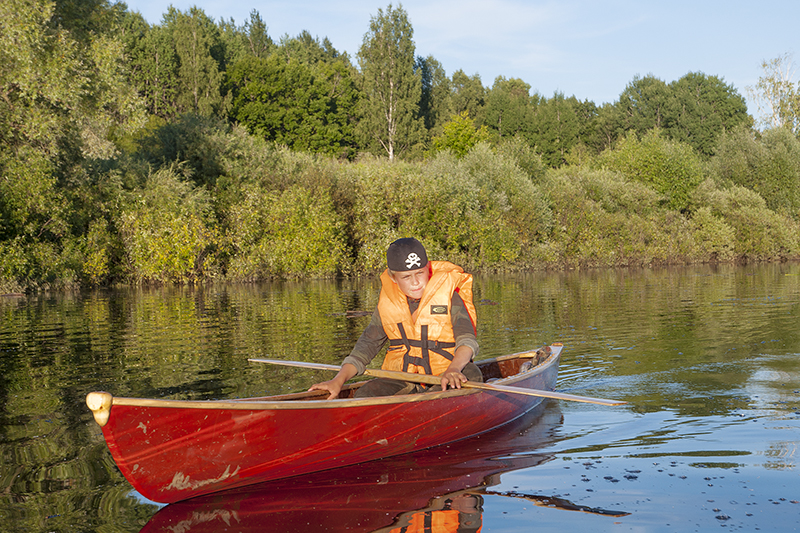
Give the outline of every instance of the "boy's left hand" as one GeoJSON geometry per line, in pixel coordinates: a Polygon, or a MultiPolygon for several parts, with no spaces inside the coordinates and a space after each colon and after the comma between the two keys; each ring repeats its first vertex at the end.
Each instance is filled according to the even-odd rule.
{"type": "Polygon", "coordinates": [[[447,390],[448,385],[452,388],[460,389],[463,383],[468,381],[467,377],[463,375],[460,371],[448,369],[448,370],[441,374],[441,386],[443,391],[447,390]]]}

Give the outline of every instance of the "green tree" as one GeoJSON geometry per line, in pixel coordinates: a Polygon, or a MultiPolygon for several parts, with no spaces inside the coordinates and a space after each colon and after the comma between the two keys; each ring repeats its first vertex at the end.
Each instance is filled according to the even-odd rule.
{"type": "Polygon", "coordinates": [[[251,55],[250,52],[243,26],[238,26],[232,16],[229,20],[221,19],[217,24],[220,38],[220,42],[223,50],[223,63],[226,69],[237,62],[251,55]]]}
{"type": "Polygon", "coordinates": [[[291,38],[286,36],[282,39],[274,53],[281,55],[287,61],[298,61],[305,64],[314,65],[321,62],[330,62],[341,61],[349,65],[349,58],[344,54],[340,54],[332,45],[329,39],[325,38],[321,41],[317,38],[313,37],[308,31],[304,30],[296,37],[291,38]]]}
{"type": "Polygon", "coordinates": [[[641,136],[652,129],[659,129],[671,139],[688,144],[705,156],[711,156],[719,136],[723,132],[751,122],[745,102],[735,89],[716,76],[709,76],[702,73],[689,73],[669,85],[651,75],[643,78],[637,77],[628,85],[615,106],[617,117],[603,121],[606,127],[610,125],[617,126],[616,137],[632,131],[641,136]]]}
{"type": "Polygon", "coordinates": [[[124,58],[124,46],[120,41],[110,35],[102,34],[94,37],[89,48],[86,63],[89,68],[89,83],[91,88],[87,105],[72,111],[73,120],[76,120],[81,131],[81,147],[82,155],[89,159],[111,160],[117,152],[114,141],[122,136],[138,131],[146,122],[145,107],[144,102],[128,82],[129,74],[124,58]]]}
{"type": "Polygon", "coordinates": [[[164,118],[174,117],[178,111],[176,99],[179,84],[178,79],[179,58],[173,44],[172,35],[166,27],[156,25],[150,26],[139,13],[128,13],[124,19],[122,36],[128,61],[131,83],[145,101],[149,113],[164,118]]]}
{"type": "Polygon", "coordinates": [[[232,97],[231,116],[254,134],[299,150],[323,153],[344,157],[352,156],[354,144],[353,120],[358,99],[355,80],[351,77],[351,70],[341,61],[314,65],[293,61],[287,61],[283,55],[275,54],[266,59],[252,57],[236,64],[228,74],[228,84],[232,97]]]}
{"type": "Polygon", "coordinates": [[[658,129],[653,129],[645,134],[640,141],[633,131],[620,141],[614,149],[608,150],[601,154],[598,164],[602,167],[619,172],[629,180],[644,183],[663,195],[668,206],[672,209],[684,210],[688,207],[691,193],[703,179],[703,166],[698,154],[687,144],[666,139],[658,129]]]}
{"type": "Polygon", "coordinates": [[[581,139],[585,145],[593,149],[594,153],[599,153],[611,147],[617,138],[617,136],[622,129],[621,116],[616,106],[611,103],[606,103],[598,108],[592,104],[593,109],[586,107],[583,112],[586,118],[583,122],[583,127],[581,139]]]}
{"type": "Polygon", "coordinates": [[[208,275],[214,259],[212,253],[217,240],[210,196],[205,189],[195,187],[172,168],[166,167],[148,176],[144,188],[130,193],[120,212],[116,215],[125,254],[125,262],[129,270],[128,275],[137,282],[185,282],[201,279],[208,275]]]}
{"type": "MultiPolygon", "coordinates": [[[[217,178],[221,174],[220,153],[225,147],[225,136],[229,129],[229,124],[224,119],[214,116],[209,117],[193,114],[183,114],[168,122],[147,129],[136,140],[134,152],[137,160],[145,162],[153,169],[159,169],[166,165],[181,164],[187,175],[197,184],[212,190],[215,186],[217,178]]],[[[139,188],[146,178],[146,171],[135,172],[139,180],[127,188],[139,188]]]]}
{"type": "Polygon", "coordinates": [[[329,277],[344,269],[346,263],[344,226],[334,207],[331,197],[325,190],[310,190],[304,186],[294,185],[283,191],[266,191],[259,187],[250,185],[241,201],[232,206],[228,214],[229,232],[228,237],[232,248],[236,253],[230,267],[230,274],[234,279],[251,280],[266,279],[274,277],[329,277]]]}
{"type": "Polygon", "coordinates": [[[268,34],[268,29],[257,10],[251,11],[249,20],[244,23],[244,33],[246,37],[249,50],[251,55],[258,58],[266,57],[270,52],[274,45],[273,41],[268,34]]]}
{"type": "Polygon", "coordinates": [[[0,144],[0,148],[34,147],[54,163],[56,170],[63,169],[66,161],[74,162],[82,156],[81,149],[87,149],[93,155],[106,154],[112,149],[107,138],[111,126],[125,128],[130,122],[137,123],[141,117],[137,99],[125,83],[121,48],[109,35],[114,33],[114,25],[86,42],[76,41],[64,27],[69,25],[65,14],[61,13],[60,23],[54,20],[56,3],[10,0],[0,3],[0,20],[4,21],[0,35],[0,144]],[[95,142],[89,147],[85,142],[95,142]]]}
{"type": "Polygon", "coordinates": [[[494,148],[498,155],[502,159],[507,159],[516,163],[520,170],[524,171],[532,182],[537,184],[541,183],[548,170],[542,159],[541,155],[534,150],[527,141],[521,137],[517,136],[512,138],[508,137],[504,138],[494,148]]]}
{"type": "Polygon", "coordinates": [[[622,131],[617,131],[617,137],[624,132],[631,131],[641,134],[651,129],[664,127],[669,97],[669,91],[666,83],[651,75],[643,77],[635,76],[622,93],[616,105],[617,110],[620,116],[621,127],[622,131]]]}
{"type": "Polygon", "coordinates": [[[41,241],[57,242],[69,232],[68,220],[69,205],[57,181],[52,164],[40,151],[23,146],[13,154],[7,153],[0,160],[0,168],[2,175],[0,182],[0,241],[20,238],[26,243],[41,241]]]}
{"type": "Polygon", "coordinates": [[[486,104],[479,118],[479,122],[487,126],[489,130],[501,138],[506,136],[511,137],[518,135],[528,138],[530,123],[531,102],[530,85],[519,79],[514,78],[510,79],[500,76],[495,81],[491,89],[486,96],[486,104]]]}
{"type": "Polygon", "coordinates": [[[488,128],[484,125],[479,128],[476,127],[474,122],[466,111],[459,115],[452,117],[451,121],[444,125],[442,134],[433,138],[433,151],[436,152],[445,150],[449,150],[455,155],[460,158],[467,154],[476,144],[487,141],[489,136],[488,128]]]}
{"type": "Polygon", "coordinates": [[[85,212],[76,206],[81,197],[91,189],[90,164],[102,164],[116,154],[113,136],[134,130],[144,121],[139,100],[127,84],[121,44],[113,38],[118,29],[119,11],[103,2],[88,2],[84,5],[43,1],[7,0],[0,6],[0,168],[0,278],[14,278],[21,287],[66,285],[76,282],[80,262],[77,244],[86,228],[85,212]]]}
{"type": "Polygon", "coordinates": [[[399,154],[408,149],[420,140],[423,126],[419,113],[419,106],[421,95],[421,76],[415,70],[415,46],[413,40],[413,30],[406,13],[400,4],[395,10],[390,3],[385,13],[380,8],[376,16],[371,17],[369,30],[365,35],[358,54],[359,63],[363,77],[363,103],[361,124],[364,135],[370,144],[377,143],[392,161],[399,154]]]}
{"type": "Polygon", "coordinates": [[[732,86],[715,76],[708,76],[700,72],[687,74],[669,85],[670,95],[665,127],[665,131],[671,139],[688,144],[706,157],[713,154],[720,134],[733,129],[740,125],[750,125],[752,121],[748,114],[745,101],[732,86]]]}
{"type": "Polygon", "coordinates": [[[763,74],[755,85],[747,87],[748,92],[756,105],[760,116],[758,122],[761,127],[765,129],[781,127],[788,127],[792,132],[797,133],[800,126],[800,82],[794,81],[794,66],[790,53],[761,63],[763,74]]]}
{"type": "Polygon", "coordinates": [[[720,181],[728,186],[734,185],[748,188],[762,196],[770,209],[788,214],[796,217],[800,211],[800,141],[787,127],[778,127],[769,129],[757,137],[750,128],[742,126],[732,131],[725,133],[720,140],[715,156],[711,160],[711,167],[720,181]]]}
{"type": "Polygon", "coordinates": [[[453,73],[450,85],[452,93],[450,100],[451,104],[450,111],[450,115],[459,115],[464,112],[468,112],[469,116],[476,117],[480,116],[484,107],[486,90],[483,86],[479,75],[467,76],[461,69],[453,73]]]}
{"type": "Polygon", "coordinates": [[[581,126],[578,115],[581,105],[575,97],[567,98],[561,93],[555,93],[553,97],[540,99],[537,104],[532,106],[532,114],[528,141],[542,156],[544,162],[549,166],[555,168],[564,164],[566,155],[580,140],[580,130],[581,126]]]}
{"type": "Polygon", "coordinates": [[[447,119],[450,106],[450,81],[447,77],[444,68],[432,55],[425,58],[417,58],[417,69],[421,73],[422,87],[420,106],[420,112],[424,120],[425,127],[431,135],[440,134],[443,126],[447,119]]]}
{"type": "Polygon", "coordinates": [[[218,25],[222,44],[224,51],[224,64],[228,67],[249,56],[263,58],[268,56],[275,46],[267,32],[267,28],[258,11],[254,9],[250,13],[249,17],[242,26],[237,26],[233,18],[227,21],[221,20],[218,25]]]}
{"type": "Polygon", "coordinates": [[[116,26],[126,7],[124,3],[116,1],[110,4],[108,0],[56,0],[54,4],[54,10],[51,22],[53,26],[67,30],[72,38],[81,43],[86,44],[99,34],[108,34],[110,30],[116,26]]]}
{"type": "Polygon", "coordinates": [[[176,98],[179,111],[210,115],[222,111],[223,102],[220,91],[225,69],[224,60],[224,52],[218,28],[205,14],[201,9],[192,6],[186,14],[171,7],[163,19],[171,32],[177,55],[180,61],[178,72],[178,87],[176,98]]]}

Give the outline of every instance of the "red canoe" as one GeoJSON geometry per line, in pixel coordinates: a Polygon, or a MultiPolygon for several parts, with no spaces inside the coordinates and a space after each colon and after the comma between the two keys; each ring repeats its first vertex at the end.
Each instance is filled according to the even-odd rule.
{"type": "MultiPolygon", "coordinates": [[[[534,453],[553,443],[563,422],[558,404],[538,407],[516,421],[481,435],[429,449],[343,468],[268,482],[202,496],[163,507],[149,521],[140,533],[214,533],[229,532],[244,533],[283,532],[368,533],[381,529],[401,526],[405,518],[420,515],[431,517],[456,500],[470,495],[473,503],[479,503],[487,488],[499,483],[501,475],[507,472],[535,467],[552,459],[553,455],[534,453]]],[[[482,517],[478,506],[472,519],[480,523],[482,517]]],[[[547,505],[552,505],[553,498],[547,498],[547,505]]]]}
{"type": "MultiPolygon", "coordinates": [[[[353,399],[352,395],[359,383],[344,388],[339,399],[323,400],[326,394],[317,391],[242,400],[210,401],[163,400],[113,397],[108,393],[94,392],[87,395],[87,402],[102,430],[109,449],[120,470],[138,492],[152,501],[169,503],[223,490],[355,464],[407,453],[459,440],[488,431],[518,418],[542,402],[543,398],[506,392],[462,388],[458,390],[366,399],[353,399]]],[[[555,344],[539,350],[499,357],[479,362],[485,381],[494,380],[493,384],[548,391],[554,390],[562,345],[555,344]],[[535,364],[531,369],[520,371],[529,360],[535,364]]]]}

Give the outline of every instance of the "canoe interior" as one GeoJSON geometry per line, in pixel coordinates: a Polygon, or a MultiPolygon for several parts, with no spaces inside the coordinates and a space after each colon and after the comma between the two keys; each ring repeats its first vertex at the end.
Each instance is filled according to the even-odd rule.
{"type": "MultiPolygon", "coordinates": [[[[524,377],[525,372],[521,373],[522,367],[528,363],[531,369],[543,363],[553,355],[547,346],[536,350],[517,353],[480,361],[476,363],[481,370],[484,382],[495,382],[503,379],[502,384],[513,384],[514,378],[524,377]]],[[[299,401],[322,400],[326,399],[328,393],[324,391],[312,391],[262,397],[255,397],[235,400],[240,402],[287,401],[299,401]]],[[[347,384],[341,389],[338,399],[353,399],[357,390],[367,381],[359,382],[347,384]]]]}

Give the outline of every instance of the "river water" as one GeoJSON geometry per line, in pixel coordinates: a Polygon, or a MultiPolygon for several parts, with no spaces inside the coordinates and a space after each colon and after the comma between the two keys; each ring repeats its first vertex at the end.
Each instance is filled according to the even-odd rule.
{"type": "Polygon", "coordinates": [[[617,408],[553,400],[515,425],[445,448],[254,488],[246,493],[223,495],[214,501],[164,506],[142,499],[120,475],[85,404],[85,393],[99,389],[123,396],[192,399],[221,399],[298,391],[331,375],[322,372],[247,363],[248,356],[337,363],[349,352],[377,302],[377,280],[337,281],[101,291],[76,294],[0,297],[0,530],[12,532],[365,531],[385,530],[457,516],[463,531],[651,531],[794,531],[800,529],[800,473],[797,448],[800,437],[800,264],[786,264],[476,276],[475,288],[482,359],[562,341],[564,346],[557,390],[580,395],[628,400],[629,404],[617,408]]]}

